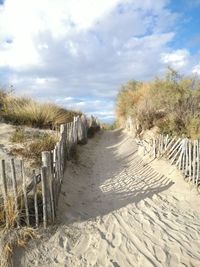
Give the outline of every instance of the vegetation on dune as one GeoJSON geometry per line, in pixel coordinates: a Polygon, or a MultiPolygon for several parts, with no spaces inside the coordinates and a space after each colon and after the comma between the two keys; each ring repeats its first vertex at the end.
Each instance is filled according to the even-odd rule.
{"type": "Polygon", "coordinates": [[[22,128],[18,127],[13,133],[10,138],[11,142],[21,144],[22,146],[16,148],[16,147],[12,148],[11,152],[15,155],[19,155],[26,159],[30,161],[32,166],[39,166],[41,163],[41,155],[42,151],[49,151],[53,150],[55,146],[58,139],[56,135],[52,133],[51,134],[47,133],[37,132],[28,133],[22,128]]]}
{"type": "Polygon", "coordinates": [[[127,84],[123,85],[117,97],[116,111],[118,120],[120,124],[123,124],[129,116],[136,121],[139,126],[140,131],[150,129],[155,126],[157,126],[161,133],[194,138],[200,138],[200,81],[195,77],[186,77],[181,75],[169,67],[167,74],[163,79],[157,78],[150,82],[129,81],[127,84]]]}
{"type": "Polygon", "coordinates": [[[0,97],[1,117],[3,117],[6,122],[8,122],[19,125],[26,125],[31,127],[44,128],[48,128],[53,129],[61,124],[66,123],[72,121],[74,116],[81,114],[81,113],[65,109],[54,104],[48,103],[41,103],[29,98],[21,97],[16,97],[11,93],[1,90],[0,93],[0,97]]]}

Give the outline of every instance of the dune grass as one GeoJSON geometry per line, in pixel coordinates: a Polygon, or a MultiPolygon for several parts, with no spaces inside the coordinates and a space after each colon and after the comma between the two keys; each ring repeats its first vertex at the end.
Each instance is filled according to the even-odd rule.
{"type": "Polygon", "coordinates": [[[26,139],[26,135],[24,135],[21,140],[21,133],[19,134],[14,132],[12,139],[19,141],[23,141],[24,142],[22,147],[18,148],[13,148],[11,151],[13,155],[19,156],[19,155],[23,157],[24,159],[29,160],[30,163],[32,167],[37,167],[41,165],[41,153],[44,151],[49,151],[53,150],[58,140],[57,136],[53,134],[43,133],[39,133],[41,134],[36,137],[34,137],[31,141],[26,139]]]}
{"type": "Polygon", "coordinates": [[[16,125],[24,125],[32,127],[41,128],[46,128],[53,129],[61,124],[66,123],[72,121],[74,116],[80,115],[81,113],[63,108],[51,103],[41,103],[34,100],[30,98],[21,97],[17,97],[12,94],[1,91],[0,96],[1,112],[0,116],[4,118],[5,122],[12,123],[16,125]]]}
{"type": "Polygon", "coordinates": [[[14,143],[22,143],[26,141],[26,137],[25,130],[21,127],[17,127],[15,131],[11,134],[10,139],[11,142],[14,143]]]}

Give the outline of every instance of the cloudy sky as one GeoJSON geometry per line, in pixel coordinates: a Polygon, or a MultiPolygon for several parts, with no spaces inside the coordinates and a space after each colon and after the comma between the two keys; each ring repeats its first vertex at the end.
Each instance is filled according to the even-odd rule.
{"type": "Polygon", "coordinates": [[[85,0],[0,0],[0,83],[3,88],[13,86],[17,94],[34,97],[42,101],[50,101],[66,107],[80,110],[97,116],[105,121],[111,121],[114,117],[114,106],[115,98],[121,84],[131,79],[149,80],[156,75],[162,75],[167,66],[171,66],[184,73],[194,73],[200,76],[200,0],[85,0]]]}

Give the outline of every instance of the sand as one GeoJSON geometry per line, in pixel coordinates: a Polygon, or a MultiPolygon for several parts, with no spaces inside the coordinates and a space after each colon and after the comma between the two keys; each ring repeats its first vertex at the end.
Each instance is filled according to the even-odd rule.
{"type": "Polygon", "coordinates": [[[138,148],[134,139],[121,131],[117,130],[99,134],[86,145],[79,147],[78,152],[79,157],[76,162],[69,162],[64,179],[58,212],[58,226],[47,232],[41,240],[30,242],[26,250],[16,250],[14,257],[14,266],[18,267],[22,266],[61,267],[91,266],[104,267],[124,267],[134,266],[138,267],[161,266],[169,266],[173,267],[184,266],[200,266],[200,198],[196,190],[186,183],[179,172],[164,161],[154,161],[150,164],[145,164],[149,161],[148,157],[144,158],[138,154],[138,148]]]}

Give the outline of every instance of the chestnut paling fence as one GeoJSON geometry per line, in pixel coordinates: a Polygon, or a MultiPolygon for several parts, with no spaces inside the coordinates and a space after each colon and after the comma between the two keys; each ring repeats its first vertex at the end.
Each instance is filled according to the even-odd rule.
{"type": "Polygon", "coordinates": [[[34,169],[32,172],[32,176],[31,180],[26,177],[23,160],[20,161],[20,166],[16,167],[16,163],[14,157],[9,162],[11,175],[8,175],[7,165],[5,160],[1,160],[1,166],[0,171],[1,183],[0,210],[0,221],[1,225],[9,227],[10,224],[15,227],[24,226],[33,226],[38,227],[42,224],[45,229],[48,224],[53,224],[55,221],[60,192],[65,170],[67,166],[67,159],[70,159],[78,143],[86,144],[88,136],[100,129],[100,125],[97,119],[93,117],[87,118],[83,116],[74,117],[74,121],[60,126],[60,137],[55,147],[52,151],[46,151],[42,152],[42,166],[37,174],[34,169]]]}
{"type": "Polygon", "coordinates": [[[168,159],[172,165],[176,165],[178,169],[182,172],[184,177],[186,181],[193,183],[199,189],[200,181],[200,140],[191,140],[187,138],[169,137],[168,135],[164,136],[165,135],[160,135],[156,138],[152,138],[150,142],[142,141],[142,144],[144,148],[144,154],[149,153],[150,156],[154,158],[160,158],[164,157],[168,159]]]}

